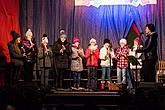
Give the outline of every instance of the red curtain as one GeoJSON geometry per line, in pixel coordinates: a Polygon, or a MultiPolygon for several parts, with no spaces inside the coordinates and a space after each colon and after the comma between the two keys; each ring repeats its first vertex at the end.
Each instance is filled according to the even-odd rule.
{"type": "Polygon", "coordinates": [[[10,59],[8,49],[8,45],[7,47],[8,42],[12,40],[12,36],[10,34],[11,30],[15,30],[16,32],[20,33],[19,18],[19,0],[0,0],[0,28],[1,26],[0,31],[0,40],[1,54],[0,52],[1,56],[3,53],[7,58],[7,62],[10,62],[10,59]]]}
{"type": "MultiPolygon", "coordinates": [[[[127,37],[127,41],[129,46],[132,47],[134,43],[134,39],[137,37],[140,37],[140,32],[139,31],[136,24],[134,23],[136,22],[133,22],[128,33],[127,37]]],[[[140,38],[140,39],[141,39],[142,38],[140,38]]]]}

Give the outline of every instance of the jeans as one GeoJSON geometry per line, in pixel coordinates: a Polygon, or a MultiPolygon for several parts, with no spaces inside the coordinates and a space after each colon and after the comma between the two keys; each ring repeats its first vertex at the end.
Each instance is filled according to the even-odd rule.
{"type": "Polygon", "coordinates": [[[49,69],[45,69],[44,71],[44,68],[42,68],[41,79],[41,84],[46,87],[48,87],[48,83],[49,73],[49,69]],[[45,71],[45,73],[43,72],[45,71]]]}
{"type": "Polygon", "coordinates": [[[109,67],[102,67],[102,80],[103,82],[105,80],[106,72],[107,74],[108,81],[110,81],[110,76],[111,68],[109,67]]]}
{"type": "Polygon", "coordinates": [[[117,68],[117,82],[119,83],[126,84],[126,68],[117,68]],[[122,76],[122,80],[121,78],[122,76]]]}
{"type": "Polygon", "coordinates": [[[80,85],[81,76],[81,72],[73,72],[73,80],[74,78],[73,82],[74,84],[79,85],[80,85]]]}
{"type": "Polygon", "coordinates": [[[57,69],[56,78],[55,76],[56,84],[56,88],[63,88],[63,77],[65,70],[66,69],[57,69]]]}
{"type": "Polygon", "coordinates": [[[90,89],[96,90],[97,88],[97,67],[88,67],[88,81],[87,88],[90,89]]]}

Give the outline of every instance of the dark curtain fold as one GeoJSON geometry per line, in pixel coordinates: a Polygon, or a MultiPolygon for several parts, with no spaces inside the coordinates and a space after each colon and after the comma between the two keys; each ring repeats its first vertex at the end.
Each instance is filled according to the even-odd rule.
{"type": "MultiPolygon", "coordinates": [[[[96,38],[99,46],[101,48],[104,38],[109,38],[112,43],[114,48],[118,48],[118,43],[121,38],[126,38],[131,26],[134,21],[138,28],[139,32],[144,32],[145,26],[148,23],[152,23],[156,25],[156,30],[159,35],[158,43],[159,47],[158,51],[160,59],[165,59],[165,56],[163,56],[165,53],[165,33],[164,29],[165,15],[165,1],[161,0],[158,0],[158,3],[155,5],[150,5],[140,6],[136,7],[128,5],[112,6],[101,6],[98,8],[92,6],[88,7],[84,6],[74,6],[74,0],[20,0],[20,12],[21,14],[20,19],[21,31],[24,36],[25,31],[27,27],[31,28],[37,41],[38,45],[40,44],[40,38],[44,33],[48,34],[49,40],[49,44],[52,45],[54,41],[58,40],[59,34],[59,29],[65,29],[68,36],[68,39],[71,43],[72,37],[76,37],[80,38],[83,48],[86,49],[88,45],[90,38],[96,38]]],[[[145,40],[145,36],[142,36],[142,39],[145,40]]]]}
{"type": "Polygon", "coordinates": [[[49,40],[49,44],[52,45],[54,41],[55,41],[58,39],[59,35],[59,31],[60,29],[64,29],[69,37],[68,40],[70,40],[70,37],[73,36],[73,25],[74,0],[20,0],[20,14],[21,12],[20,19],[21,30],[23,37],[25,34],[25,30],[26,32],[27,28],[31,28],[33,32],[35,38],[39,46],[40,44],[42,35],[45,33],[48,35],[49,40]]]}

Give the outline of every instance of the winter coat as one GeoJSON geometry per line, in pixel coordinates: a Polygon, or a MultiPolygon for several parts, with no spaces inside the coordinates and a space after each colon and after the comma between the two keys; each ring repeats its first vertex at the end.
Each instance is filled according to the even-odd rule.
{"type": "Polygon", "coordinates": [[[43,65],[45,60],[45,67],[51,67],[52,67],[51,63],[52,64],[51,58],[52,60],[52,51],[50,47],[49,50],[48,54],[43,54],[43,48],[41,47],[39,48],[38,49],[38,57],[39,65],[40,67],[44,67],[43,65]],[[45,58],[45,59],[44,60],[44,58],[45,58]]]}
{"type": "Polygon", "coordinates": [[[22,43],[24,50],[24,51],[26,55],[26,60],[24,61],[28,62],[35,63],[37,59],[37,48],[36,43],[33,38],[32,43],[35,45],[31,48],[30,49],[31,44],[29,40],[25,39],[23,39],[22,43]]]}
{"type": "Polygon", "coordinates": [[[112,59],[113,58],[115,57],[114,52],[111,51],[106,49],[105,47],[102,47],[100,51],[100,57],[101,61],[100,65],[103,67],[106,67],[113,66],[112,59]],[[110,62],[111,60],[111,64],[110,66],[110,62]]]}
{"type": "Polygon", "coordinates": [[[147,41],[146,39],[145,44],[143,48],[142,49],[138,49],[137,52],[141,53],[142,51],[142,60],[157,60],[158,59],[157,52],[157,40],[158,34],[155,32],[150,33],[152,34],[147,35],[147,41]]]}
{"type": "Polygon", "coordinates": [[[61,53],[60,52],[61,48],[62,50],[62,43],[60,39],[57,40],[59,41],[56,41],[53,45],[52,49],[54,61],[55,68],[60,69],[65,69],[70,68],[70,62],[71,48],[70,43],[66,42],[68,41],[63,42],[65,43],[63,44],[66,49],[63,54],[61,53]]]}
{"type": "Polygon", "coordinates": [[[79,72],[83,71],[83,64],[82,60],[85,56],[84,53],[83,48],[78,48],[73,46],[72,49],[72,56],[71,67],[71,71],[74,71],[79,72]]]}
{"type": "Polygon", "coordinates": [[[23,54],[22,54],[20,49],[18,45],[18,48],[20,52],[17,52],[14,45],[14,42],[10,41],[12,42],[9,42],[8,47],[10,55],[11,61],[14,65],[15,66],[23,66],[23,58],[24,60],[23,54]]]}
{"type": "Polygon", "coordinates": [[[98,66],[99,54],[99,50],[97,46],[96,45],[92,53],[91,48],[89,45],[89,48],[86,49],[85,57],[86,59],[86,63],[87,61],[86,66],[96,66],[97,67],[98,66]]]}

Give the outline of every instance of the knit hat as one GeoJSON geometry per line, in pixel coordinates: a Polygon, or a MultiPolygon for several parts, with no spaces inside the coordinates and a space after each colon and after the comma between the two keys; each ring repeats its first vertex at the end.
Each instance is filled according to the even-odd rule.
{"type": "Polygon", "coordinates": [[[104,44],[107,43],[111,44],[110,43],[110,40],[108,39],[104,39],[104,44]]]}
{"type": "Polygon", "coordinates": [[[139,44],[141,43],[141,41],[139,37],[137,37],[133,40],[139,44]]]}
{"type": "Polygon", "coordinates": [[[20,35],[14,31],[11,31],[11,35],[12,35],[14,42],[18,37],[19,39],[20,35]]]}
{"type": "Polygon", "coordinates": [[[65,34],[65,32],[62,28],[62,30],[60,30],[60,35],[65,34]]]}
{"type": "Polygon", "coordinates": [[[27,30],[25,35],[28,36],[30,35],[28,34],[32,34],[32,33],[31,29],[29,29],[27,30]]]}
{"type": "Polygon", "coordinates": [[[81,41],[77,38],[73,38],[73,43],[79,42],[81,41]]]}
{"type": "Polygon", "coordinates": [[[121,39],[120,40],[120,44],[123,43],[126,45],[127,44],[127,40],[123,38],[121,39]]]}
{"type": "Polygon", "coordinates": [[[47,44],[48,43],[48,39],[46,34],[44,34],[42,38],[42,42],[40,43],[44,44],[47,44]]]}
{"type": "Polygon", "coordinates": [[[90,45],[92,42],[96,43],[96,41],[93,37],[90,41],[90,45]]]}

